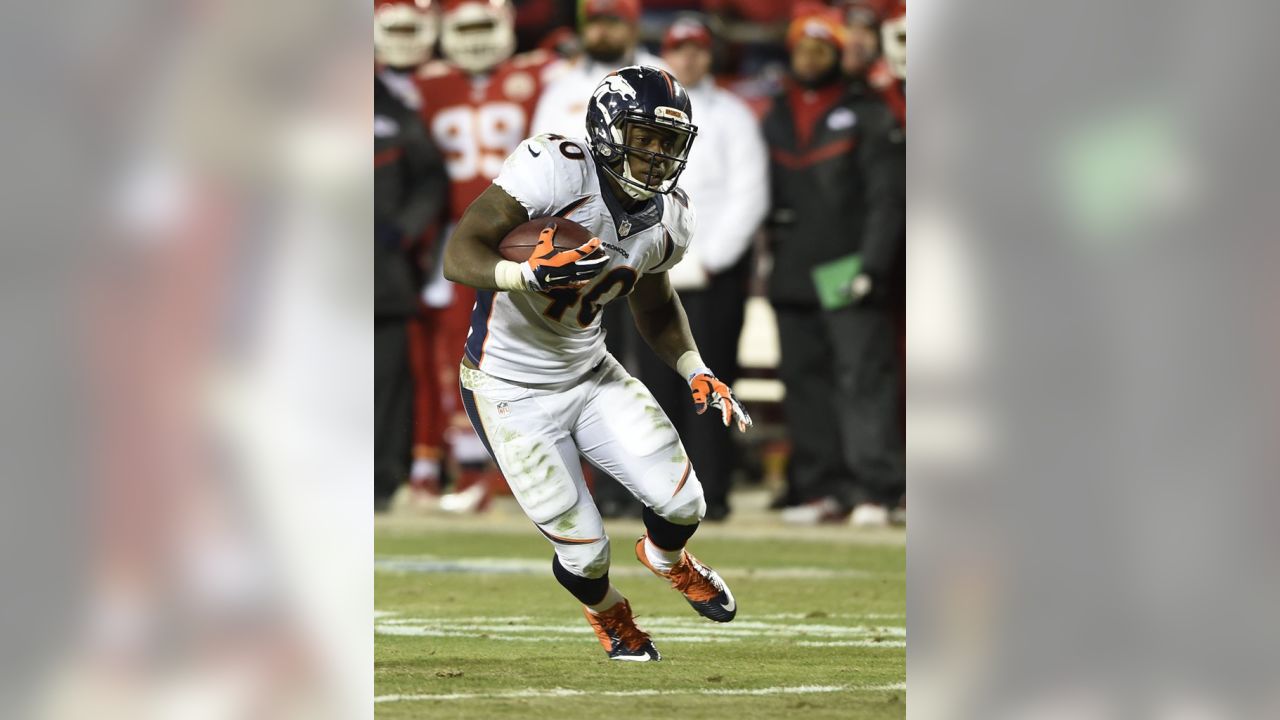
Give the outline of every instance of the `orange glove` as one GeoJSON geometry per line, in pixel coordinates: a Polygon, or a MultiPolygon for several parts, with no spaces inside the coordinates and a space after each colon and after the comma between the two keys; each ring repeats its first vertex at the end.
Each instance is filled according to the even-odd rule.
{"type": "Polygon", "coordinates": [[[715,408],[720,411],[722,421],[725,427],[729,427],[732,420],[736,417],[738,430],[745,433],[747,428],[753,425],[750,417],[733,395],[729,387],[705,367],[689,375],[688,381],[692,391],[692,397],[697,413],[702,414],[706,411],[708,406],[715,408]]]}
{"type": "Polygon", "coordinates": [[[529,291],[537,292],[555,288],[568,288],[581,287],[601,272],[609,258],[600,248],[600,238],[593,238],[577,248],[569,250],[558,250],[553,243],[556,226],[552,221],[541,231],[538,242],[529,260],[521,264],[521,272],[529,291]]]}

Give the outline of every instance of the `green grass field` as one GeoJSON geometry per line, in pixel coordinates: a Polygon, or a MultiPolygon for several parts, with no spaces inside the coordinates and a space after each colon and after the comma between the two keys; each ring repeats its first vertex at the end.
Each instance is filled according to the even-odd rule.
{"type": "Polygon", "coordinates": [[[523,519],[500,524],[428,518],[379,520],[376,537],[375,681],[378,718],[682,718],[899,718],[905,716],[905,551],[900,532],[866,539],[844,527],[794,536],[775,529],[769,536],[733,525],[703,526],[689,548],[719,571],[735,593],[739,609],[736,621],[722,625],[699,618],[680,596],[638,564],[631,549],[642,528],[637,522],[609,522],[613,558],[612,581],[630,600],[640,626],[651,634],[664,659],[658,663],[609,662],[582,616],[579,605],[555,582],[550,571],[551,546],[523,519]]]}

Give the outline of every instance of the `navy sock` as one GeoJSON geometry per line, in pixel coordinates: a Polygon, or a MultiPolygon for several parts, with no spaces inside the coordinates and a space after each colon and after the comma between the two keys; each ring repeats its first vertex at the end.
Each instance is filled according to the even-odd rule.
{"type": "Polygon", "coordinates": [[[650,541],[659,548],[670,551],[682,550],[700,525],[696,523],[689,525],[677,525],[661,517],[649,507],[645,507],[643,511],[643,518],[650,541]]]}
{"type": "Polygon", "coordinates": [[[553,555],[553,573],[559,583],[584,605],[596,605],[603,600],[610,586],[609,576],[607,572],[599,578],[587,578],[576,575],[563,567],[559,561],[558,556],[553,555]]]}

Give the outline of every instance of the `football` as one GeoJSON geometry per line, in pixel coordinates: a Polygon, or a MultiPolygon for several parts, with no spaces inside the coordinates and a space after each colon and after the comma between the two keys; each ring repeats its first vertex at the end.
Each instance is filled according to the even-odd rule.
{"type": "Polygon", "coordinates": [[[564,218],[556,217],[544,217],[528,221],[518,226],[504,237],[498,247],[499,253],[507,260],[518,262],[528,261],[538,242],[540,234],[545,227],[553,225],[557,228],[553,240],[554,247],[560,250],[569,250],[579,247],[593,238],[594,234],[580,224],[564,218]]]}

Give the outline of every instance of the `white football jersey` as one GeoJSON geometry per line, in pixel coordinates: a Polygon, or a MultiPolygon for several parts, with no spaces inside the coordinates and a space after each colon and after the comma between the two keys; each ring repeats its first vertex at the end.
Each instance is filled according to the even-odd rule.
{"type": "Polygon", "coordinates": [[[583,376],[601,361],[606,353],[600,318],[602,306],[630,293],[641,274],[667,271],[681,260],[692,239],[696,218],[685,194],[678,189],[667,195],[657,195],[634,212],[627,212],[606,187],[602,169],[598,169],[584,141],[546,133],[524,141],[506,161],[495,183],[525,207],[531,219],[555,216],[571,219],[598,236],[609,259],[603,271],[583,288],[554,290],[541,293],[478,290],[465,353],[485,373],[511,381],[533,384],[558,383],[583,376]]]}

